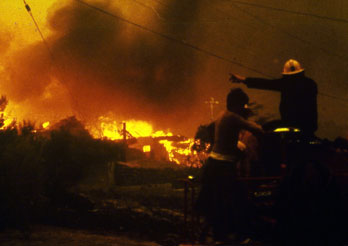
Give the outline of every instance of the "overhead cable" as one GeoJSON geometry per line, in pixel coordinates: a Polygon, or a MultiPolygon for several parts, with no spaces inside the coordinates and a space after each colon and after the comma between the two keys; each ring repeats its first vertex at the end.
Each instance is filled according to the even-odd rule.
{"type": "MultiPolygon", "coordinates": [[[[35,25],[37,30],[39,33],[42,40],[48,51],[49,55],[51,59],[52,64],[55,65],[56,69],[59,71],[62,76],[64,76],[64,74],[61,69],[60,66],[57,65],[56,60],[46,40],[41,31],[39,26],[36,21],[31,11],[29,4],[27,4],[25,0],[23,0],[23,2],[27,11],[31,17],[35,25]]],[[[68,86],[66,86],[68,92],[73,105],[77,105],[79,104],[75,98],[73,96],[68,86]]],[[[80,116],[83,114],[79,113],[80,116]]]]}
{"type": "Polygon", "coordinates": [[[177,38],[171,36],[151,29],[147,27],[131,21],[122,17],[109,12],[105,10],[95,6],[87,3],[81,0],[75,0],[78,2],[90,8],[105,14],[129,24],[137,27],[141,29],[159,36],[166,39],[174,42],[191,48],[202,53],[233,64],[246,69],[267,77],[273,77],[263,72],[233,60],[219,55],[212,52],[199,47],[188,42],[184,40],[176,39],[177,38]]]}
{"type": "MultiPolygon", "coordinates": [[[[136,0],[130,0],[145,8],[150,9],[158,16],[161,21],[165,23],[176,24],[180,24],[205,23],[229,23],[232,21],[241,23],[239,22],[241,21],[237,18],[232,16],[227,17],[229,18],[225,18],[218,20],[214,20],[208,19],[196,21],[182,21],[174,20],[176,21],[166,19],[162,16],[160,14],[153,6],[150,6],[136,0]]],[[[158,0],[152,0],[155,1],[157,3],[166,7],[170,7],[166,4],[158,0]]],[[[243,24],[245,25],[252,28],[256,29],[254,26],[248,25],[244,23],[243,24]]],[[[218,11],[225,14],[227,14],[217,8],[214,8],[218,11]]]]}
{"type": "Polygon", "coordinates": [[[133,0],[134,2],[141,6],[149,9],[153,11],[159,19],[164,20],[164,19],[154,7],[150,6],[147,5],[139,1],[135,0],[133,0]]]}
{"type": "MultiPolygon", "coordinates": [[[[87,3],[81,0],[75,0],[78,2],[90,8],[102,13],[118,19],[122,21],[154,34],[166,39],[183,45],[205,54],[216,58],[233,64],[244,68],[257,73],[261,75],[265,76],[269,78],[273,78],[274,77],[270,75],[253,68],[232,60],[216,54],[210,51],[208,51],[197,46],[191,44],[183,40],[180,40],[173,37],[156,31],[144,26],[128,20],[124,18],[109,12],[105,10],[87,3]]],[[[348,102],[348,99],[341,98],[331,95],[322,93],[318,93],[319,95],[342,101],[348,102]]]]}
{"type": "Polygon", "coordinates": [[[31,11],[31,9],[29,5],[27,4],[25,0],[23,0],[23,2],[27,11],[36,27],[37,30],[41,38],[49,53],[52,59],[53,59],[53,55],[48,44],[41,31],[31,11]]]}
{"type": "Polygon", "coordinates": [[[344,23],[348,23],[348,21],[347,19],[331,17],[327,16],[323,16],[310,13],[295,11],[287,9],[277,8],[270,6],[262,5],[260,4],[247,2],[234,0],[230,0],[230,1],[235,3],[238,4],[251,6],[259,8],[267,9],[275,11],[284,12],[288,13],[293,14],[299,15],[312,17],[316,18],[321,19],[338,22],[344,23]]]}
{"type": "Polygon", "coordinates": [[[348,99],[337,97],[329,94],[323,93],[319,92],[321,93],[318,93],[319,95],[327,97],[338,100],[344,102],[348,103],[348,99]]]}
{"type": "Polygon", "coordinates": [[[246,10],[234,4],[230,4],[233,6],[237,9],[249,16],[250,16],[256,20],[277,30],[303,43],[306,43],[307,45],[312,47],[315,46],[320,50],[325,53],[331,56],[337,57],[346,62],[348,62],[347,58],[346,57],[336,53],[334,53],[320,46],[316,45],[313,43],[294,34],[289,32],[270,23],[264,20],[258,16],[253,14],[246,10]]]}

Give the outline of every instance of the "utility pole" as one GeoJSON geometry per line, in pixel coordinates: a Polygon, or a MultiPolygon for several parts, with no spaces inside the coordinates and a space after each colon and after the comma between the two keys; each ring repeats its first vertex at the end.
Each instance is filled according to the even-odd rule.
{"type": "Polygon", "coordinates": [[[121,156],[122,161],[126,162],[127,158],[126,158],[127,142],[127,137],[126,122],[123,122],[122,125],[123,126],[122,131],[123,140],[122,149],[123,149],[122,152],[123,152],[122,154],[122,158],[121,156]]]}
{"type": "Polygon", "coordinates": [[[215,97],[211,97],[209,101],[205,101],[206,104],[209,104],[210,110],[210,118],[213,122],[214,118],[214,106],[220,103],[218,102],[220,101],[217,101],[213,98],[215,97]]]}
{"type": "Polygon", "coordinates": [[[123,122],[122,125],[123,126],[122,131],[123,140],[126,145],[127,138],[127,135],[126,122],[123,122]]]}

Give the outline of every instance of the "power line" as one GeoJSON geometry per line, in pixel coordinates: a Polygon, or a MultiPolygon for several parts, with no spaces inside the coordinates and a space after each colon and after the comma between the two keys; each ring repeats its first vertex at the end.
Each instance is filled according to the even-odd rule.
{"type": "MultiPolygon", "coordinates": [[[[161,15],[160,21],[165,24],[180,24],[178,25],[187,24],[198,24],[205,23],[203,24],[222,23],[231,23],[231,21],[236,22],[243,25],[253,29],[258,30],[255,26],[256,25],[250,25],[245,23],[241,23],[240,19],[239,19],[235,17],[229,16],[220,20],[203,20],[196,21],[198,20],[192,21],[178,21],[168,20],[162,16],[161,15]]],[[[256,58],[258,55],[249,49],[243,46],[244,40],[240,40],[239,38],[233,36],[232,38],[239,42],[236,44],[232,43],[229,44],[239,49],[245,50],[248,54],[256,58]]],[[[136,0],[130,0],[146,8],[150,9],[154,9],[154,7],[152,6],[145,5],[136,0]]],[[[165,7],[170,8],[170,6],[166,3],[161,2],[163,1],[158,0],[151,0],[165,7]]],[[[212,5],[216,11],[217,11],[225,15],[229,15],[227,13],[217,8],[212,5]]],[[[155,12],[159,13],[157,10],[155,12]]]]}
{"type": "MultiPolygon", "coordinates": [[[[336,53],[332,52],[329,51],[331,50],[326,49],[298,36],[285,30],[280,28],[265,21],[261,18],[260,17],[253,14],[252,14],[244,9],[232,4],[232,6],[233,6],[241,11],[255,19],[259,22],[263,24],[271,27],[287,35],[292,38],[297,40],[307,45],[312,47],[315,46],[320,50],[325,53],[331,56],[337,57],[346,62],[348,62],[348,61],[346,57],[336,53]]],[[[231,19],[237,21],[240,23],[242,21],[237,18],[231,18],[231,16],[228,16],[230,17],[226,19],[231,19]]],[[[169,6],[158,0],[157,0],[153,0],[165,6],[169,6]]],[[[224,14],[229,14],[217,8],[214,8],[218,11],[224,14]]],[[[231,0],[231,1],[239,3],[243,3],[243,2],[231,0]]],[[[169,22],[172,23],[186,23],[184,22],[169,22]]],[[[270,75],[266,75],[267,77],[271,77],[270,75]]],[[[134,1],[138,3],[136,0],[134,0],[134,1]]],[[[265,73],[262,74],[265,75],[265,73]]],[[[251,25],[246,25],[249,26],[251,25]]]]}
{"type": "Polygon", "coordinates": [[[31,9],[29,5],[27,4],[25,0],[23,0],[23,2],[28,13],[33,21],[34,25],[35,24],[37,31],[38,31],[41,38],[49,53],[52,59],[53,59],[53,55],[48,44],[45,39],[35,19],[31,11],[31,9]]]}
{"type": "Polygon", "coordinates": [[[323,93],[318,93],[319,95],[331,98],[337,100],[348,103],[348,99],[337,97],[329,94],[323,93]]]}
{"type": "MultiPolygon", "coordinates": [[[[174,38],[170,36],[153,30],[139,24],[133,22],[102,9],[84,2],[81,0],[75,0],[78,2],[90,8],[115,18],[144,30],[174,42],[179,43],[185,46],[189,47],[207,55],[239,66],[267,77],[269,78],[273,78],[274,77],[268,74],[267,74],[255,69],[232,60],[224,57],[203,49],[197,46],[191,44],[183,40],[179,40],[174,38]]],[[[348,99],[341,98],[331,95],[323,93],[318,93],[319,95],[342,101],[348,102],[348,99]]]]}
{"type": "Polygon", "coordinates": [[[147,5],[143,3],[136,0],[133,0],[134,2],[141,6],[149,9],[153,11],[159,19],[164,20],[164,19],[154,7],[150,6],[147,5]]]}
{"type": "MultiPolygon", "coordinates": [[[[214,57],[234,64],[260,74],[271,78],[272,76],[269,75],[255,69],[229,59],[215,54],[211,52],[190,44],[183,40],[179,40],[164,34],[157,32],[138,24],[125,19],[121,17],[115,15],[104,10],[91,5],[84,2],[80,0],[75,0],[89,7],[104,13],[105,14],[115,17],[123,21],[136,26],[140,28],[150,32],[154,34],[160,35],[160,36],[165,38],[182,44],[201,52],[214,57]]],[[[26,2],[27,1],[23,0],[24,3],[27,11],[31,17],[48,51],[50,55],[54,62],[54,57],[47,42],[42,33],[33,15],[32,14],[30,7],[26,2]]],[[[320,95],[343,101],[348,102],[348,99],[343,99],[332,95],[321,93],[317,93],[320,95]]]]}
{"type": "Polygon", "coordinates": [[[247,2],[233,0],[229,0],[231,1],[238,4],[251,6],[259,8],[267,9],[275,11],[283,12],[293,14],[299,15],[312,17],[316,18],[321,19],[338,22],[344,23],[348,23],[348,20],[340,18],[331,17],[327,16],[323,16],[309,13],[296,11],[286,9],[278,8],[273,7],[259,4],[247,2]]]}
{"type": "Polygon", "coordinates": [[[309,46],[315,46],[320,50],[325,53],[331,56],[337,57],[346,62],[348,62],[347,58],[346,57],[336,53],[331,52],[328,50],[317,45],[313,44],[313,43],[298,36],[287,31],[269,23],[264,20],[258,16],[251,13],[244,9],[239,7],[234,4],[230,4],[240,11],[245,13],[245,14],[250,16],[261,23],[263,23],[263,24],[271,27],[274,28],[280,32],[281,32],[303,43],[305,43],[309,46]]]}
{"type": "Polygon", "coordinates": [[[222,56],[216,54],[212,52],[199,47],[188,42],[184,40],[180,40],[173,37],[151,29],[142,25],[139,24],[131,21],[100,8],[87,3],[81,0],[75,0],[78,2],[90,8],[117,19],[146,31],[159,36],[166,39],[174,42],[191,48],[195,50],[205,54],[230,63],[236,65],[254,72],[267,77],[273,77],[263,72],[238,62],[222,56]]]}
{"type": "MultiPolygon", "coordinates": [[[[169,21],[164,18],[161,21],[166,24],[168,23],[173,24],[198,24],[202,23],[206,24],[219,23],[229,23],[234,22],[252,29],[255,30],[259,31],[255,25],[248,24],[233,16],[230,16],[229,13],[225,12],[218,8],[213,5],[215,4],[209,4],[209,6],[211,6],[215,10],[220,13],[218,17],[224,17],[222,18],[224,19],[219,18],[219,20],[203,20],[196,21],[198,20],[187,22],[189,21],[169,21]]],[[[229,38],[231,38],[238,42],[236,43],[228,43],[232,46],[239,49],[245,50],[248,54],[249,55],[255,57],[259,57],[258,55],[249,49],[242,45],[245,41],[240,39],[240,38],[233,36],[229,38]]],[[[170,8],[168,4],[163,2],[159,0],[151,0],[165,7],[170,8]]],[[[137,1],[134,2],[138,3],[137,1]]],[[[213,29],[216,30],[216,28],[213,29]]]]}
{"type": "MultiPolygon", "coordinates": [[[[260,17],[253,14],[244,9],[239,7],[234,4],[231,5],[233,6],[241,11],[255,19],[259,22],[263,24],[271,27],[289,36],[290,37],[295,39],[303,43],[305,43],[309,46],[315,46],[320,50],[325,53],[331,56],[337,57],[346,62],[348,62],[348,61],[347,57],[343,56],[340,54],[332,52],[329,50],[315,44],[294,34],[287,31],[283,29],[269,23],[265,21],[261,18],[260,17]]],[[[305,13],[298,12],[289,10],[283,9],[274,8],[258,4],[248,3],[236,0],[229,0],[232,2],[239,4],[251,5],[254,6],[266,8],[270,8],[273,10],[281,10],[304,15],[309,15],[315,17],[333,20],[337,21],[346,22],[348,23],[348,20],[336,18],[334,18],[305,13]]],[[[241,20],[237,18],[229,16],[230,17],[225,20],[233,20],[237,21],[241,24],[241,20]]],[[[218,11],[224,14],[229,14],[217,8],[214,8],[218,11]]],[[[157,2],[166,6],[168,6],[158,0],[152,0],[157,2]]],[[[213,6],[213,3],[209,5],[213,6]]],[[[209,2],[210,4],[210,1],[206,1],[209,2]]],[[[246,25],[249,26],[250,28],[250,25],[246,25]]]]}
{"type": "MultiPolygon", "coordinates": [[[[215,24],[222,23],[229,23],[232,21],[241,23],[239,22],[241,21],[237,18],[230,16],[229,17],[218,20],[212,20],[208,19],[196,21],[175,21],[169,20],[163,17],[155,7],[144,4],[136,0],[130,0],[145,8],[152,10],[158,17],[161,21],[165,23],[176,24],[194,24],[199,23],[197,24],[204,23],[217,23],[215,24]]],[[[158,0],[152,0],[155,2],[163,6],[168,7],[169,7],[168,4],[166,4],[158,0]]],[[[244,23],[243,24],[245,25],[252,28],[256,29],[254,26],[248,25],[244,23]]],[[[223,11],[217,8],[214,8],[218,11],[225,14],[223,11]]]]}
{"type": "MultiPolygon", "coordinates": [[[[278,28],[277,27],[273,25],[268,23],[261,18],[250,13],[245,10],[240,8],[237,6],[233,5],[241,11],[252,17],[262,23],[266,25],[268,25],[279,30],[279,31],[283,32],[288,35],[294,38],[307,43],[310,45],[312,43],[288,32],[278,28]]],[[[318,95],[331,98],[337,100],[345,102],[348,102],[348,99],[338,97],[328,94],[319,92],[318,95]]],[[[329,54],[331,54],[331,53],[324,49],[321,49],[325,52],[329,54]]],[[[237,3],[245,3],[243,2],[230,0],[237,3]]],[[[336,56],[338,54],[332,54],[336,56]]],[[[345,58],[340,56],[339,56],[341,58],[345,58]]],[[[271,77],[273,76],[268,76],[271,77]]],[[[222,10],[221,12],[223,12],[222,10]]]]}
{"type": "MultiPolygon", "coordinates": [[[[41,38],[47,49],[51,59],[52,64],[57,66],[55,66],[59,73],[63,76],[65,76],[60,67],[57,65],[56,60],[46,40],[41,31],[39,26],[36,21],[31,11],[31,9],[29,5],[27,4],[25,0],[23,0],[23,2],[27,11],[31,17],[39,33],[41,38]]],[[[72,94],[68,86],[66,86],[68,92],[73,105],[79,106],[78,105],[79,103],[75,99],[72,94]]],[[[81,113],[79,113],[80,115],[81,117],[81,113]]]]}

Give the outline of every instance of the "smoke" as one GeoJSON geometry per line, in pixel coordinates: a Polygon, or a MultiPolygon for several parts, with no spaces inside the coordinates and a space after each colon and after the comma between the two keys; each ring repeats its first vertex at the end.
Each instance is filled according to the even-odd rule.
{"type": "MultiPolygon", "coordinates": [[[[10,81],[5,88],[10,100],[31,105],[37,113],[44,117],[74,114],[84,120],[91,120],[109,112],[117,116],[120,120],[130,118],[156,121],[161,127],[169,127],[180,118],[187,116],[190,112],[190,104],[195,98],[195,88],[193,76],[195,72],[197,62],[194,51],[186,47],[148,32],[139,28],[97,11],[77,2],[73,1],[66,5],[58,8],[50,14],[48,21],[52,34],[46,38],[49,45],[50,53],[42,42],[34,44],[16,53],[11,60],[10,81]]],[[[169,4],[159,6],[158,11],[162,17],[152,22],[152,28],[161,33],[183,40],[189,38],[192,26],[188,24],[184,25],[173,24],[173,20],[184,21],[188,23],[195,18],[199,9],[198,0],[188,2],[184,1],[173,1],[169,4]]],[[[92,3],[93,5],[116,15],[123,16],[122,8],[105,3],[92,3]]]]}
{"type": "MultiPolygon", "coordinates": [[[[0,31],[0,54],[4,54],[8,49],[10,46],[12,38],[12,35],[9,33],[4,31],[0,31]]],[[[1,26],[1,22],[0,24],[1,26]]]]}
{"type": "MultiPolygon", "coordinates": [[[[73,115],[86,123],[91,122],[102,115],[112,115],[117,120],[127,120],[132,119],[149,121],[157,127],[163,129],[170,128],[174,133],[193,134],[198,125],[206,122],[209,118],[209,106],[203,102],[212,97],[221,102],[214,110],[215,116],[218,111],[224,109],[225,96],[231,86],[228,82],[228,73],[231,72],[247,76],[261,76],[252,71],[212,57],[201,55],[193,49],[177,43],[74,1],[57,1],[56,5],[51,7],[47,23],[50,32],[44,32],[50,52],[42,41],[24,47],[13,54],[12,50],[17,43],[11,46],[11,36],[0,32],[0,53],[8,52],[0,58],[0,90],[9,100],[9,109],[12,102],[20,112],[21,118],[40,121],[57,121],[73,115]]],[[[149,1],[128,1],[85,0],[92,5],[160,33],[188,43],[210,52],[256,69],[273,77],[279,77],[283,62],[290,58],[298,59],[306,69],[306,74],[318,83],[319,91],[342,98],[346,97],[347,86],[343,82],[347,74],[346,64],[334,55],[339,50],[346,51],[347,41],[342,24],[304,17],[293,18],[292,16],[266,10],[246,7],[236,8],[234,4],[224,1],[175,0],[149,1]],[[321,47],[329,52],[324,52],[321,47]]],[[[333,118],[341,125],[345,127],[347,106],[339,105],[338,100],[320,95],[318,99],[319,104],[320,128],[324,129],[327,119],[333,118]]],[[[260,115],[278,114],[279,95],[273,92],[258,90],[249,90],[244,87],[252,100],[264,105],[260,115]]],[[[296,1],[287,4],[284,8],[296,9],[300,1],[296,1]]],[[[317,13],[325,17],[326,7],[317,13]]],[[[333,14],[337,7],[328,8],[333,14]]]]}

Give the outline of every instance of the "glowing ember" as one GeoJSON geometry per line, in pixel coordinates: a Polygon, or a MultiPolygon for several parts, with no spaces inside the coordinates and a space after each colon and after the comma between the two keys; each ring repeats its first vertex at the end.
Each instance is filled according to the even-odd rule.
{"type": "Polygon", "coordinates": [[[51,122],[46,121],[48,122],[44,122],[42,125],[42,128],[47,129],[49,127],[50,123],[51,122]]]}
{"type": "Polygon", "coordinates": [[[146,153],[151,151],[151,146],[149,145],[144,145],[143,148],[143,152],[146,153]]]}

